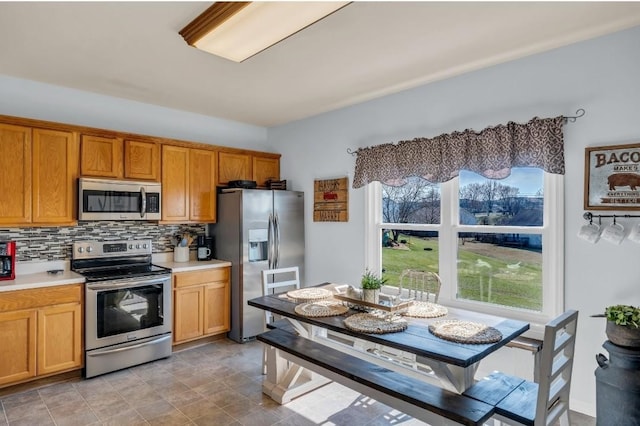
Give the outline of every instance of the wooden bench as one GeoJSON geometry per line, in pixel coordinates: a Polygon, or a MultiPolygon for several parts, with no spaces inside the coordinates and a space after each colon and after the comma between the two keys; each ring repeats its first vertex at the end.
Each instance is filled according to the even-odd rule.
{"type": "Polygon", "coordinates": [[[283,358],[379,401],[427,423],[443,425],[452,424],[481,425],[494,414],[494,406],[393,371],[379,366],[372,363],[286,331],[275,328],[257,336],[258,340],[278,350],[283,358]]]}

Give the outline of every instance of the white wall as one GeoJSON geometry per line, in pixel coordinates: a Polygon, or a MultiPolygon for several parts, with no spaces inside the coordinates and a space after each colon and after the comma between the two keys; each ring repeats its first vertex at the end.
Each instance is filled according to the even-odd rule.
{"type": "MultiPolygon", "coordinates": [[[[306,191],[306,281],[311,284],[326,281],[357,283],[364,266],[363,247],[364,189],[350,190],[349,223],[312,223],[313,179],[348,176],[352,182],[354,159],[345,150],[422,136],[427,137],[469,128],[480,130],[486,127],[511,121],[524,122],[535,116],[544,117],[571,115],[579,108],[586,109],[586,116],[565,127],[566,176],[565,181],[565,270],[566,308],[578,309],[580,314],[572,390],[572,409],[595,416],[595,354],[604,351],[601,346],[605,339],[603,319],[590,319],[589,315],[603,312],[605,306],[618,303],[640,304],[640,273],[637,266],[640,259],[640,245],[625,241],[618,247],[602,241],[595,246],[577,239],[576,234],[582,224],[583,204],[584,147],[638,142],[640,137],[640,27],[493,67],[269,130],[269,141],[282,155],[281,175],[296,189],[306,191]]],[[[627,219],[620,222],[631,225],[640,219],[627,219]]]]}
{"type": "Polygon", "coordinates": [[[127,132],[239,148],[272,151],[266,144],[268,132],[266,128],[137,102],[26,80],[0,75],[0,114],[28,118],[127,132]]]}

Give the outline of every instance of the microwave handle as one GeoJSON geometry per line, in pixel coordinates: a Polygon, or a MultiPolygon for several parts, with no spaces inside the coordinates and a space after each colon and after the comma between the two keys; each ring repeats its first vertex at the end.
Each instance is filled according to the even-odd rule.
{"type": "Polygon", "coordinates": [[[142,200],[141,205],[140,217],[143,219],[146,213],[146,193],[144,187],[140,187],[141,202],[142,200]]]}

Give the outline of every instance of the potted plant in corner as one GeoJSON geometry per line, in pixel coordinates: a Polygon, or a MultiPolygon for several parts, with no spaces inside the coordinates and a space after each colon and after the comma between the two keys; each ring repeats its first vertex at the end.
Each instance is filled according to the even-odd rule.
{"type": "Polygon", "coordinates": [[[363,293],[363,301],[378,304],[379,302],[379,296],[380,288],[386,283],[386,279],[378,276],[372,272],[367,269],[362,276],[361,281],[361,286],[363,293]]]}
{"type": "Polygon", "coordinates": [[[607,318],[606,330],[606,334],[610,342],[618,346],[640,348],[640,308],[629,305],[614,305],[606,308],[604,316],[607,318]]]}

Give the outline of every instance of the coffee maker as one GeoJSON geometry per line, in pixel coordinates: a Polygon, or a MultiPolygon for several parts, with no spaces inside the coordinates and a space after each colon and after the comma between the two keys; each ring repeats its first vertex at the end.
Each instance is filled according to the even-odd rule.
{"type": "Polygon", "coordinates": [[[13,241],[0,241],[0,280],[14,280],[15,278],[16,243],[13,241]]]}
{"type": "Polygon", "coordinates": [[[199,235],[197,239],[197,260],[202,261],[210,260],[214,258],[214,242],[213,237],[208,237],[203,235],[199,235]]]}

